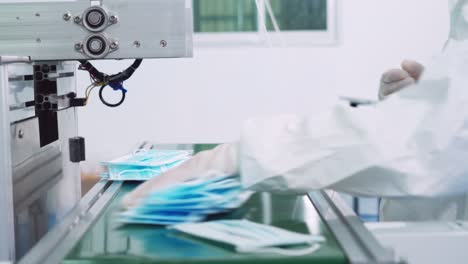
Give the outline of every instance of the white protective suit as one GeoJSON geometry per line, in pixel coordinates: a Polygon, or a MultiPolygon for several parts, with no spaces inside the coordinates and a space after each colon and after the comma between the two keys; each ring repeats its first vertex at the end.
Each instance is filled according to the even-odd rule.
{"type": "Polygon", "coordinates": [[[394,221],[415,221],[468,219],[468,41],[468,0],[450,1],[451,19],[451,45],[427,67],[419,83],[410,87],[374,106],[351,108],[346,105],[338,105],[326,113],[305,117],[287,115],[249,120],[244,127],[240,144],[240,170],[244,186],[256,190],[303,193],[311,190],[327,188],[354,194],[390,198],[382,204],[382,219],[394,221]]]}
{"type": "Polygon", "coordinates": [[[151,192],[200,175],[209,170],[221,171],[229,174],[240,173],[243,185],[254,190],[302,193],[327,188],[354,194],[388,198],[382,205],[382,220],[416,221],[468,219],[468,41],[468,9],[464,12],[464,6],[468,6],[468,0],[450,1],[451,18],[450,44],[443,54],[435,58],[432,64],[428,65],[418,84],[405,89],[374,106],[351,108],[343,103],[332,108],[327,112],[320,112],[308,117],[289,115],[252,119],[244,126],[240,143],[222,145],[213,150],[200,153],[177,168],[142,185],[125,197],[123,204],[127,207],[133,206],[151,192]]]}

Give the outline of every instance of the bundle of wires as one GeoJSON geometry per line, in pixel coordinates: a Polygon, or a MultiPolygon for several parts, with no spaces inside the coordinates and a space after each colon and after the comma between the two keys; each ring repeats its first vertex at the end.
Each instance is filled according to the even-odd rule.
{"type": "Polygon", "coordinates": [[[142,63],[142,59],[136,59],[130,67],[123,71],[119,73],[112,75],[108,75],[97,70],[89,61],[85,60],[80,60],[81,65],[79,67],[80,70],[84,70],[89,72],[91,81],[91,85],[87,87],[85,94],[85,101],[87,102],[92,91],[95,87],[100,87],[99,96],[103,104],[110,107],[118,107],[124,102],[126,95],[127,90],[123,86],[124,81],[128,80],[134,73],[142,63]],[[122,93],[122,97],[120,101],[116,103],[110,103],[105,100],[103,96],[103,89],[108,86],[117,91],[119,89],[122,93]]]}

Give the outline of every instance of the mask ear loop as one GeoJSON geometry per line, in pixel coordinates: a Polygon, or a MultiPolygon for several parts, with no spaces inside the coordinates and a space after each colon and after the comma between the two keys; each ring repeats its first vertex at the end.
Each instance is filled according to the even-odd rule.
{"type": "Polygon", "coordinates": [[[310,247],[303,249],[292,249],[272,248],[266,248],[256,249],[252,251],[246,251],[241,253],[262,253],[277,254],[285,256],[297,257],[300,256],[308,255],[312,254],[321,248],[321,246],[319,243],[315,243],[310,246],[310,247]]]}

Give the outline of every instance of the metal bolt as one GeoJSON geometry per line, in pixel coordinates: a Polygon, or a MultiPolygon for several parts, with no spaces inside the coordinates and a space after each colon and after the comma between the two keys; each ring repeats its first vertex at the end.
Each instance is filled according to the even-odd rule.
{"type": "Polygon", "coordinates": [[[118,22],[118,17],[114,15],[112,15],[109,17],[109,21],[114,24],[118,22]]]}
{"type": "Polygon", "coordinates": [[[16,17],[17,20],[20,20],[20,17],[16,17]]]}
{"type": "Polygon", "coordinates": [[[36,13],[35,15],[36,17],[40,17],[40,13],[36,13]]]}
{"type": "Polygon", "coordinates": [[[69,21],[70,20],[72,16],[70,12],[68,12],[63,15],[63,19],[66,21],[69,21]]]}
{"type": "Polygon", "coordinates": [[[37,38],[36,41],[37,43],[41,43],[42,40],[39,38],[37,38]]]}
{"type": "Polygon", "coordinates": [[[24,131],[20,129],[18,132],[18,138],[22,139],[23,137],[24,139],[24,131]]]}
{"type": "Polygon", "coordinates": [[[160,46],[162,47],[166,47],[168,43],[166,42],[168,41],[162,40],[160,42],[160,46]]]}
{"type": "Polygon", "coordinates": [[[81,50],[83,46],[82,43],[75,43],[74,47],[75,47],[76,50],[81,50]]]}
{"type": "Polygon", "coordinates": [[[77,23],[81,23],[82,20],[80,16],[75,16],[74,18],[74,22],[77,23]]]}
{"type": "Polygon", "coordinates": [[[118,48],[119,47],[119,43],[115,41],[114,41],[110,44],[110,48],[114,50],[118,48]]]}
{"type": "Polygon", "coordinates": [[[134,47],[139,48],[141,47],[141,45],[140,41],[136,41],[133,43],[134,47]]]}

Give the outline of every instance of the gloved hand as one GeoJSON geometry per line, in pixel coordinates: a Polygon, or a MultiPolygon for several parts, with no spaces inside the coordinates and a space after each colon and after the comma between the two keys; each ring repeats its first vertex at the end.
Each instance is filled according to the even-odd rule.
{"type": "Polygon", "coordinates": [[[230,143],[221,145],[211,150],[204,151],[199,153],[179,166],[142,184],[130,193],[125,196],[122,202],[124,207],[127,208],[137,205],[143,199],[150,194],[154,192],[191,179],[204,176],[208,171],[216,171],[231,175],[237,174],[239,170],[238,161],[238,143],[230,143]]]}
{"type": "Polygon", "coordinates": [[[424,70],[424,66],[417,62],[410,60],[403,60],[401,67],[403,69],[392,69],[386,72],[382,75],[379,92],[379,99],[382,100],[387,96],[394,93],[399,91],[404,88],[416,83],[421,76],[424,70]]]}

